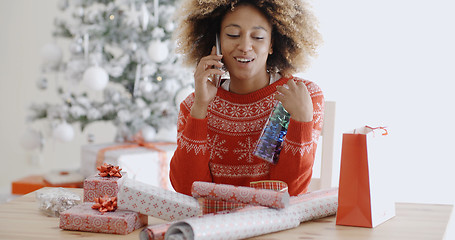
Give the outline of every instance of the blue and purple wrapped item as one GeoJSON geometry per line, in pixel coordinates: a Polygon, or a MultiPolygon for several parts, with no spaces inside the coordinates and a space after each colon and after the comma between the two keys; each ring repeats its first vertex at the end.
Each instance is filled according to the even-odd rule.
{"type": "Polygon", "coordinates": [[[278,100],[276,104],[272,111],[260,137],[257,145],[252,154],[271,163],[277,164],[282,145],[283,139],[287,132],[288,127],[290,118],[290,115],[285,109],[282,105],[278,100]]]}

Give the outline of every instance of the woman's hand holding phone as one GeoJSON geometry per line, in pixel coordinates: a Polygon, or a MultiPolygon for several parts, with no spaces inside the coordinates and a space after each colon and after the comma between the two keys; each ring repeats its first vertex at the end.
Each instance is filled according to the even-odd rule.
{"type": "Polygon", "coordinates": [[[197,66],[194,74],[195,84],[195,97],[193,105],[191,111],[191,116],[195,118],[202,119],[206,118],[207,110],[208,106],[215,96],[217,91],[217,86],[208,78],[217,75],[222,76],[224,73],[224,71],[220,69],[224,66],[222,62],[221,63],[222,55],[216,55],[216,49],[215,45],[212,49],[211,54],[202,58],[201,59],[197,66]]]}

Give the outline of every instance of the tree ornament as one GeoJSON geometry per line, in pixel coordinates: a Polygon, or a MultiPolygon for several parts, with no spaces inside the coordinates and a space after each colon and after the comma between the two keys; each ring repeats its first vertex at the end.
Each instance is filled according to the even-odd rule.
{"type": "Polygon", "coordinates": [[[125,12],[125,20],[126,24],[132,27],[137,28],[139,27],[140,23],[140,17],[141,13],[140,12],[136,10],[135,4],[132,2],[130,5],[130,10],[125,12]]]}
{"type": "Polygon", "coordinates": [[[153,85],[149,79],[148,78],[144,78],[144,80],[140,82],[140,90],[145,93],[148,93],[152,91],[153,89],[153,85]]]}
{"type": "Polygon", "coordinates": [[[36,82],[37,88],[41,90],[46,90],[48,86],[48,82],[46,78],[44,77],[39,78],[36,82]]]}
{"type": "Polygon", "coordinates": [[[99,91],[104,89],[106,86],[109,80],[109,76],[106,71],[102,68],[97,66],[94,66],[90,67],[84,72],[82,81],[84,85],[93,90],[99,91]]]}
{"type": "Polygon", "coordinates": [[[149,142],[155,141],[154,140],[155,138],[157,133],[155,128],[154,128],[151,126],[147,125],[141,129],[141,133],[144,140],[144,141],[149,142]]]}
{"type": "Polygon", "coordinates": [[[175,28],[175,24],[172,22],[170,21],[166,23],[165,27],[164,27],[167,32],[173,32],[175,28]]]}
{"type": "Polygon", "coordinates": [[[70,44],[70,49],[71,53],[75,54],[79,54],[82,53],[83,48],[82,45],[75,42],[74,42],[70,44]]]}
{"type": "Polygon", "coordinates": [[[48,64],[54,66],[58,65],[61,61],[63,56],[62,51],[59,46],[53,43],[49,43],[45,45],[44,45],[41,50],[42,57],[44,61],[45,64],[48,64]]]}
{"type": "Polygon", "coordinates": [[[132,51],[133,51],[133,52],[137,50],[137,43],[135,42],[131,42],[128,44],[128,48],[132,51]]]}
{"type": "Polygon", "coordinates": [[[84,17],[85,11],[83,7],[77,7],[75,10],[74,14],[75,16],[80,18],[84,17]]]}
{"type": "Polygon", "coordinates": [[[141,26],[143,31],[146,31],[149,23],[150,15],[149,13],[146,5],[145,2],[141,5],[141,11],[140,15],[141,21],[141,26]]]}
{"type": "Polygon", "coordinates": [[[59,141],[64,142],[69,142],[73,140],[74,136],[74,131],[73,127],[69,124],[65,122],[63,122],[55,127],[53,130],[52,134],[53,138],[59,141]]]}
{"type": "Polygon", "coordinates": [[[154,24],[157,25],[158,25],[159,21],[159,0],[154,0],[153,5],[154,3],[154,24]]]}
{"type": "Polygon", "coordinates": [[[43,145],[43,141],[42,136],[38,131],[30,129],[27,129],[20,139],[20,143],[23,148],[27,150],[33,150],[37,148],[41,148],[43,145]]]}
{"type": "Polygon", "coordinates": [[[159,40],[153,40],[150,44],[148,49],[148,53],[152,61],[159,63],[163,61],[168,57],[169,53],[168,47],[166,43],[159,40]]]}

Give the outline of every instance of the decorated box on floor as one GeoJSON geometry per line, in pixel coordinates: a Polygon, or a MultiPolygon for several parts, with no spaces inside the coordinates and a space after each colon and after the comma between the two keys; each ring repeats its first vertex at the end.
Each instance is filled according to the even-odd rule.
{"type": "Polygon", "coordinates": [[[93,203],[83,203],[61,213],[60,216],[60,229],[71,230],[90,232],[108,233],[115,234],[127,234],[148,224],[148,217],[145,215],[131,211],[123,210],[118,210],[111,212],[101,212],[92,208],[93,203]]]}
{"type": "Polygon", "coordinates": [[[120,166],[124,171],[128,172],[128,178],[134,179],[139,181],[166,189],[173,189],[170,183],[169,177],[169,164],[177,145],[169,142],[158,142],[154,143],[145,143],[141,145],[132,143],[114,143],[94,144],[86,145],[81,147],[81,173],[86,177],[92,176],[96,174],[96,168],[104,162],[114,165],[120,166]]]}
{"type": "Polygon", "coordinates": [[[99,173],[96,175],[86,178],[84,182],[84,202],[93,202],[95,198],[107,196],[112,197],[116,197],[120,187],[127,175],[125,172],[120,172],[121,169],[117,166],[109,165],[111,164],[104,163],[102,166],[98,167],[99,173]]]}
{"type": "Polygon", "coordinates": [[[55,184],[55,185],[48,183],[42,175],[32,175],[25,177],[12,182],[11,187],[11,193],[14,194],[26,194],[42,188],[45,187],[55,187],[76,188],[81,188],[83,185],[83,181],[76,183],[69,183],[55,184]]]}
{"type": "Polygon", "coordinates": [[[200,215],[201,211],[199,205],[198,200],[192,197],[172,191],[167,190],[130,179],[125,179],[125,180],[118,194],[118,205],[119,209],[131,210],[137,212],[148,215],[165,220],[171,221],[178,220],[200,215]]]}

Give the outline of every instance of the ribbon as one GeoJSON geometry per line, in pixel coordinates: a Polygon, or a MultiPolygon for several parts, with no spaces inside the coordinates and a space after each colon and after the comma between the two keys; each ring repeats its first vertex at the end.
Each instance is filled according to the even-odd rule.
{"type": "Polygon", "coordinates": [[[381,130],[385,131],[382,133],[383,136],[388,135],[388,131],[387,131],[386,127],[376,127],[374,128],[369,126],[365,126],[365,128],[371,129],[373,132],[374,134],[374,130],[379,130],[377,129],[381,130]]]}
{"type": "Polygon", "coordinates": [[[92,207],[92,209],[98,209],[98,211],[102,213],[110,211],[109,212],[115,211],[117,208],[117,197],[113,197],[111,198],[107,195],[103,196],[105,197],[95,198],[94,199],[95,203],[92,207]]]}
{"type": "Polygon", "coordinates": [[[162,188],[167,189],[167,165],[166,161],[167,157],[166,151],[163,150],[157,147],[162,146],[171,145],[175,143],[169,142],[156,142],[158,143],[147,142],[144,140],[140,132],[133,137],[133,141],[126,141],[127,144],[107,147],[99,150],[97,154],[96,163],[96,168],[100,167],[103,163],[105,158],[105,153],[108,151],[124,149],[133,148],[144,147],[158,152],[160,164],[161,173],[160,174],[160,183],[162,188]]]}
{"type": "Polygon", "coordinates": [[[123,170],[118,166],[114,166],[110,164],[106,163],[103,163],[105,164],[98,167],[97,166],[98,171],[100,171],[99,175],[102,177],[117,177],[121,178],[122,176],[120,171],[123,170]]]}

